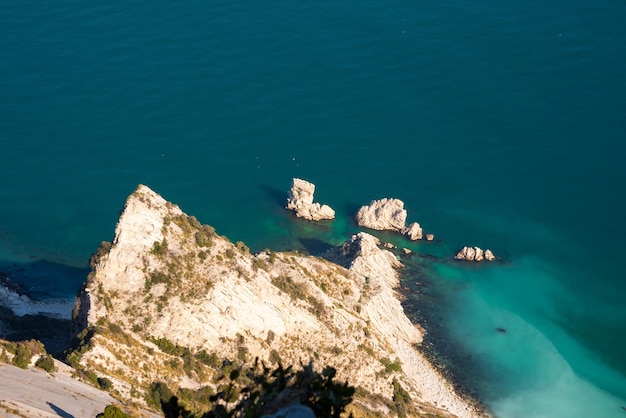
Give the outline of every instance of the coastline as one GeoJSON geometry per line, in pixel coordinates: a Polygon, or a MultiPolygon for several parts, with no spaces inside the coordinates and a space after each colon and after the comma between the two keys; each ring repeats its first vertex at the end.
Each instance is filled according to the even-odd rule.
{"type": "MultiPolygon", "coordinates": [[[[360,233],[333,251],[348,257],[349,276],[362,277],[351,284],[351,288],[362,279],[367,286],[361,290],[368,294],[361,313],[360,307],[356,317],[347,321],[353,326],[364,320],[373,327],[375,339],[370,342],[383,353],[393,353],[402,364],[401,375],[416,398],[433,406],[435,410],[446,411],[460,418],[472,418],[490,416],[481,402],[460,390],[457,382],[429,357],[427,350],[419,350],[424,338],[423,329],[409,319],[402,305],[399,257],[386,249],[379,239],[366,233],[360,233]],[[356,246],[356,253],[352,250],[350,246],[356,246]]],[[[99,317],[114,322],[119,312],[107,314],[108,298],[142,289],[144,264],[136,264],[150,253],[154,253],[152,244],[165,239],[166,222],[185,216],[178,208],[143,185],[129,198],[116,228],[115,244],[101,260],[97,261],[86,292],[80,299],[80,307],[89,298],[86,304],[89,308],[81,314],[93,326],[100,322],[99,317]],[[96,296],[102,289],[101,284],[113,292],[108,296],[96,296]]],[[[16,315],[44,315],[68,318],[72,311],[67,301],[52,301],[32,302],[27,296],[5,289],[0,295],[0,302],[10,307],[16,315]]],[[[309,265],[304,271],[321,269],[325,262],[322,257],[298,256],[288,263],[309,265]]],[[[355,315],[344,308],[342,303],[331,298],[324,302],[340,308],[335,326],[346,327],[347,314],[355,315]]],[[[183,304],[179,307],[167,306],[177,312],[186,310],[193,319],[200,305],[187,307],[183,304]]],[[[238,300],[232,301],[213,300],[209,303],[228,306],[237,306],[250,301],[238,300]]],[[[184,254],[186,243],[176,241],[176,235],[170,235],[168,242],[184,254]]],[[[203,337],[199,336],[174,342],[195,347],[203,337]]],[[[177,320],[177,334],[194,332],[177,320]]],[[[342,348],[347,349],[356,343],[349,334],[341,344],[349,343],[342,348]]],[[[91,361],[99,362],[98,356],[107,353],[93,349],[91,361]]],[[[167,316],[159,307],[159,321],[168,323],[167,316]]],[[[246,319],[238,318],[240,329],[246,330],[246,319]]],[[[373,377],[351,376],[362,383],[373,377]]],[[[228,248],[232,243],[225,241],[218,246],[228,248]]],[[[301,313],[286,311],[283,315],[301,315],[301,313]]],[[[244,253],[242,259],[259,257],[244,253]]],[[[247,294],[252,295],[256,293],[254,285],[247,294]]],[[[150,332],[157,336],[161,331],[157,328],[150,332]]],[[[343,372],[343,376],[350,380],[350,373],[343,372]]],[[[340,261],[336,261],[336,268],[344,264],[340,261]]],[[[375,388],[383,382],[373,382],[375,388]]],[[[252,303],[250,313],[256,312],[252,303]]],[[[242,274],[241,265],[236,269],[242,274]]],[[[255,305],[264,310],[264,305],[255,305]]],[[[121,315],[117,320],[125,321],[121,315]]],[[[246,285],[240,282],[237,287],[246,285]]]]}

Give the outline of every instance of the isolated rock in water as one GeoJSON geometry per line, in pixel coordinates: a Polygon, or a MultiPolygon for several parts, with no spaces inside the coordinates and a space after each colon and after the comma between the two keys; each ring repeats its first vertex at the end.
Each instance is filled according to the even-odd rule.
{"type": "Polygon", "coordinates": [[[434,239],[434,235],[430,233],[429,233],[425,235],[427,241],[433,241],[434,239]]]}
{"type": "Polygon", "coordinates": [[[409,239],[414,240],[421,240],[423,235],[423,233],[422,229],[418,223],[417,222],[413,222],[407,227],[403,230],[403,234],[407,236],[409,239]]]}
{"type": "Polygon", "coordinates": [[[321,205],[318,203],[313,203],[313,197],[315,189],[315,185],[302,179],[294,178],[292,182],[292,186],[289,195],[286,208],[295,211],[296,216],[315,221],[325,219],[334,219],[335,215],[335,211],[327,205],[321,205]]]}
{"type": "Polygon", "coordinates": [[[412,240],[420,240],[423,236],[423,230],[417,222],[411,223],[407,228],[406,224],[407,212],[404,208],[404,204],[401,200],[393,198],[384,198],[380,200],[373,200],[369,206],[364,206],[360,208],[355,218],[358,225],[377,230],[387,230],[399,232],[406,236],[412,240]]]}
{"type": "Polygon", "coordinates": [[[477,262],[485,260],[490,261],[494,261],[495,257],[492,252],[488,249],[484,251],[478,247],[463,247],[463,249],[456,254],[455,259],[469,261],[475,261],[477,262]]]}
{"type": "Polygon", "coordinates": [[[405,224],[407,216],[407,212],[404,208],[404,204],[401,200],[393,198],[390,199],[384,198],[379,200],[373,200],[369,206],[364,206],[360,208],[356,216],[357,224],[375,230],[388,230],[401,232],[406,228],[405,224]]]}

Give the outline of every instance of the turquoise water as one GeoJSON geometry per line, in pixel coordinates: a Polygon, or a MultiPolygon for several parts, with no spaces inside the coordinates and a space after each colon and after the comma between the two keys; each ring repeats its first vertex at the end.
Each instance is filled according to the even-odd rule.
{"type": "Polygon", "coordinates": [[[72,295],[84,278],[87,259],[102,240],[110,240],[122,202],[142,182],[232,239],[246,241],[252,249],[289,249],[323,242],[337,244],[357,230],[350,218],[358,207],[374,198],[397,197],[405,201],[411,221],[416,220],[442,241],[412,247],[443,258],[434,264],[442,297],[442,313],[450,338],[467,350],[483,373],[474,382],[498,417],[624,416],[626,403],[626,281],[622,270],[625,202],[623,169],[626,95],[626,7],[618,1],[574,2],[375,2],[320,4],[308,2],[238,4],[231,2],[108,2],[104,4],[26,1],[0,5],[0,261],[16,277],[41,294],[72,295]],[[317,183],[316,199],[337,209],[338,220],[319,226],[296,221],[281,208],[294,175],[317,183]],[[506,262],[481,269],[449,263],[449,257],[463,244],[489,247],[506,262]],[[493,331],[504,326],[506,335],[493,331]]]}

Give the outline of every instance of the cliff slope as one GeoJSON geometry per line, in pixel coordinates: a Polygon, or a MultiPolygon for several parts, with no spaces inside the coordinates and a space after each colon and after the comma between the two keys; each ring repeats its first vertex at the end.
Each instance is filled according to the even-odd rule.
{"type": "Polygon", "coordinates": [[[415,417],[431,415],[470,417],[481,415],[472,405],[459,397],[415,348],[422,340],[422,331],[408,320],[394,290],[398,283],[395,268],[401,265],[392,253],[378,247],[376,238],[363,232],[327,255],[329,260],[293,253],[263,252],[251,255],[243,243],[234,244],[216,234],[212,227],[203,225],[145,186],[140,186],[127,200],[111,243],[104,243],[92,260],[93,269],[73,311],[76,329],[84,343],[73,358],[77,367],[108,378],[122,397],[139,400],[150,383],[162,381],[175,389],[197,390],[215,388],[218,376],[234,363],[239,364],[259,358],[267,363],[297,364],[311,359],[319,366],[330,365],[337,369],[338,377],[359,388],[354,405],[362,412],[394,415],[394,393],[399,387],[411,396],[402,409],[415,417]]]}

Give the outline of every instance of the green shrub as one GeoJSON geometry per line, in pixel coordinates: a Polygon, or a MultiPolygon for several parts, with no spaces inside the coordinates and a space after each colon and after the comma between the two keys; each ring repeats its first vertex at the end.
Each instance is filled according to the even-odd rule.
{"type": "Polygon", "coordinates": [[[215,229],[208,225],[203,225],[194,235],[196,243],[199,247],[211,247],[213,239],[215,235],[215,229]]]}
{"type": "Polygon", "coordinates": [[[161,405],[169,403],[174,395],[169,387],[163,382],[154,382],[149,386],[145,395],[145,399],[148,404],[157,408],[161,407],[161,405]]]}
{"type": "Polygon", "coordinates": [[[13,363],[18,367],[25,369],[29,366],[33,353],[30,348],[30,347],[23,343],[18,343],[15,355],[13,359],[13,363]]]}
{"type": "Polygon", "coordinates": [[[251,253],[250,252],[249,248],[241,241],[237,241],[235,245],[236,248],[241,252],[247,254],[251,253]]]}
{"type": "Polygon", "coordinates": [[[111,380],[105,377],[98,377],[97,380],[98,385],[102,390],[109,391],[113,388],[113,384],[111,380]]]}
{"type": "Polygon", "coordinates": [[[293,300],[306,299],[307,294],[300,285],[296,284],[291,277],[283,274],[276,277],[272,278],[272,284],[288,295],[290,295],[293,300]]]}
{"type": "Polygon", "coordinates": [[[400,359],[393,362],[389,359],[390,358],[385,357],[380,359],[380,361],[383,365],[385,368],[385,372],[388,374],[394,372],[401,372],[402,370],[400,359]]]}
{"type": "Polygon", "coordinates": [[[96,267],[99,262],[101,258],[109,252],[112,245],[112,243],[107,241],[103,241],[100,245],[96,252],[90,257],[89,262],[90,267],[93,269],[96,267]]]}
{"type": "Polygon", "coordinates": [[[49,355],[45,355],[43,356],[42,356],[36,361],[35,366],[44,370],[50,373],[55,372],[56,368],[53,357],[49,355]]]}
{"type": "Polygon", "coordinates": [[[96,418],[128,418],[128,415],[119,408],[113,405],[109,405],[105,407],[104,412],[97,415],[96,418]]]}
{"type": "Polygon", "coordinates": [[[167,238],[166,240],[165,236],[161,242],[155,241],[151,250],[151,254],[152,254],[158,257],[162,257],[168,254],[168,247],[167,238]]]}

